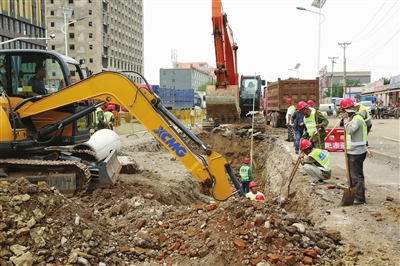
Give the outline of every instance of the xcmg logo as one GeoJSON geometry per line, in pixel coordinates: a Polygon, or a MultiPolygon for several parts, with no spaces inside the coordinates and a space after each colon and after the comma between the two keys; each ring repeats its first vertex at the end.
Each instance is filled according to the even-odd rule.
{"type": "Polygon", "coordinates": [[[161,125],[158,130],[153,130],[154,133],[158,135],[157,136],[175,152],[178,157],[184,157],[187,151],[185,148],[181,146],[181,144],[174,139],[171,134],[166,131],[161,125]]]}

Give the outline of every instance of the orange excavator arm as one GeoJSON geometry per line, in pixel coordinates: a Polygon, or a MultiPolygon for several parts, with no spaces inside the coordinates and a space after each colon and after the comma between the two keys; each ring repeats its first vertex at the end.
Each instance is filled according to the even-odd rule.
{"type": "Polygon", "coordinates": [[[229,26],[227,16],[223,11],[221,0],[212,0],[212,16],[213,30],[214,40],[216,59],[216,69],[215,71],[217,83],[216,84],[217,87],[227,87],[227,85],[238,85],[238,79],[239,75],[237,72],[237,51],[238,47],[234,41],[233,36],[232,30],[229,26]]]}

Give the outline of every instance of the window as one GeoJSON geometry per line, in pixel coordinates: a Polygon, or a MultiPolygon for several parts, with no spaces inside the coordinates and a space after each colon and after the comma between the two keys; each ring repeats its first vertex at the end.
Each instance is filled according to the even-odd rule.
{"type": "Polygon", "coordinates": [[[93,34],[91,33],[89,33],[89,38],[93,38],[93,34]]]}
{"type": "Polygon", "coordinates": [[[69,33],[69,37],[70,39],[74,39],[74,33],[69,33]]]}
{"type": "Polygon", "coordinates": [[[52,45],[51,48],[53,50],[55,50],[55,45],[52,45]]]}
{"type": "Polygon", "coordinates": [[[88,22],[88,24],[91,28],[92,25],[92,22],[90,22],[92,21],[88,22]]]}
{"type": "Polygon", "coordinates": [[[70,4],[73,4],[75,2],[72,0],[68,0],[69,5],[70,4]]]}
{"type": "Polygon", "coordinates": [[[89,58],[89,63],[93,63],[93,58],[89,58]]]}
{"type": "Polygon", "coordinates": [[[54,24],[56,23],[52,22],[50,23],[51,27],[54,27],[56,25],[54,24]]]}
{"type": "Polygon", "coordinates": [[[74,44],[70,44],[69,47],[70,50],[75,50],[75,45],[74,44]]]}
{"type": "Polygon", "coordinates": [[[50,15],[53,16],[54,16],[54,11],[50,11],[50,15]]]}
{"type": "Polygon", "coordinates": [[[56,76],[56,72],[53,71],[52,74],[53,78],[54,77],[56,76]]]}
{"type": "Polygon", "coordinates": [[[73,78],[75,75],[75,71],[71,70],[70,73],[73,78]]]}
{"type": "Polygon", "coordinates": [[[92,0],[88,0],[88,3],[92,3],[92,0]]]}
{"type": "Polygon", "coordinates": [[[89,45],[89,49],[92,50],[93,50],[93,45],[89,45]]]}
{"type": "Polygon", "coordinates": [[[92,10],[89,10],[88,13],[90,15],[92,15],[92,10]]]}

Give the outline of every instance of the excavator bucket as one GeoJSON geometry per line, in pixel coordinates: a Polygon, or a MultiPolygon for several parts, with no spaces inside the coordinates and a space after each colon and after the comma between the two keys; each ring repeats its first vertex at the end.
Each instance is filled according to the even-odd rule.
{"type": "Polygon", "coordinates": [[[212,119],[213,123],[217,125],[225,123],[232,123],[241,121],[240,119],[239,94],[239,90],[237,85],[233,86],[229,85],[225,88],[218,88],[215,86],[207,86],[206,93],[206,100],[207,120],[212,119]]]}

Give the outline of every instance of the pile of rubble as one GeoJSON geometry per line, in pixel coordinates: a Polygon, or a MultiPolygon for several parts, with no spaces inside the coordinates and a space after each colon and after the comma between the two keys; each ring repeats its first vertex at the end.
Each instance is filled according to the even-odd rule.
{"type": "Polygon", "coordinates": [[[86,265],[260,265],[339,265],[345,250],[341,238],[340,232],[315,228],[311,221],[286,212],[278,206],[263,202],[253,202],[244,198],[232,197],[224,202],[201,202],[187,206],[166,205],[156,201],[153,194],[147,193],[142,196],[132,184],[119,184],[111,188],[97,189],[92,195],[79,199],[68,199],[57,191],[44,185],[36,186],[22,178],[12,184],[0,184],[0,265],[86,265]]]}

